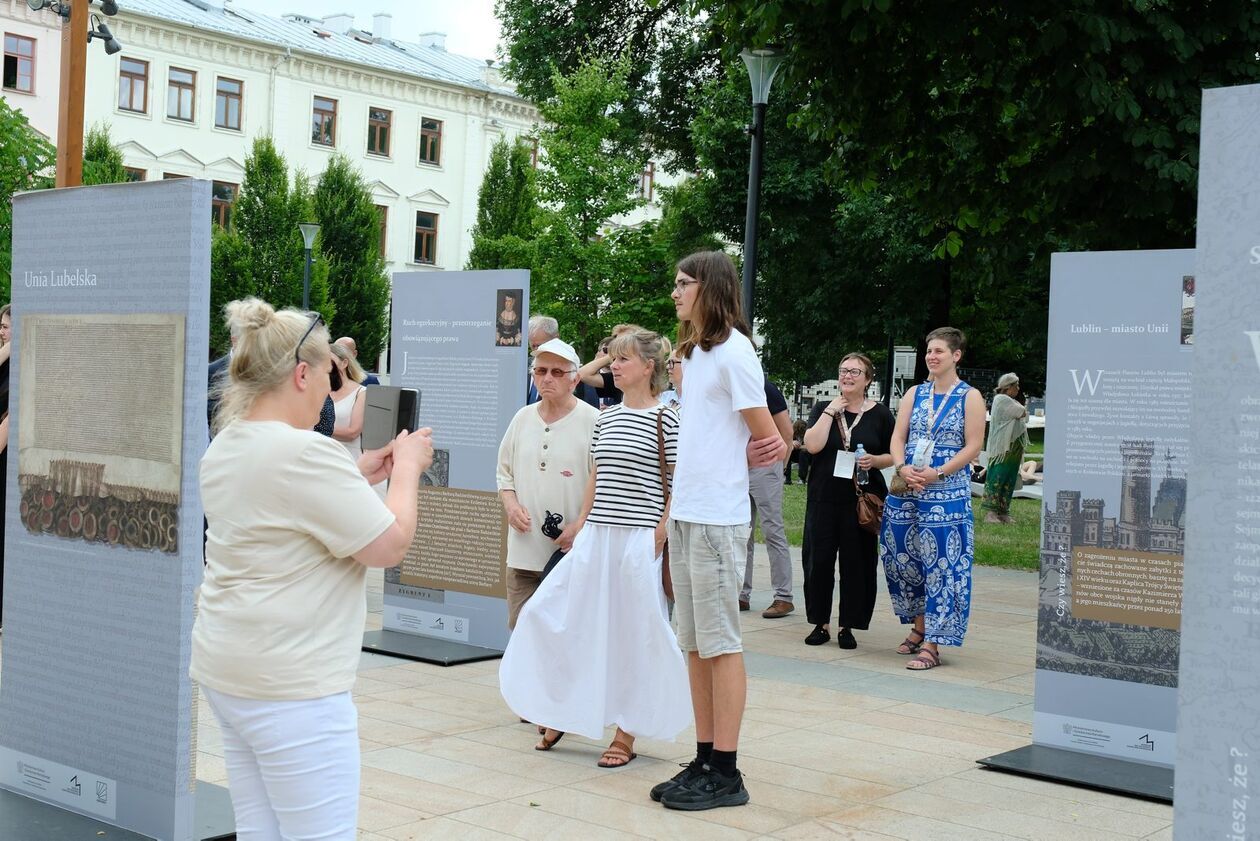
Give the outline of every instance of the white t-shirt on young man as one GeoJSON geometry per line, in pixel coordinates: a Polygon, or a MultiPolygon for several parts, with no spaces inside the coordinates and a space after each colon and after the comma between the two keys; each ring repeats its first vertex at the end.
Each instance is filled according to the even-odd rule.
{"type": "Polygon", "coordinates": [[[706,352],[697,346],[683,363],[686,409],[682,412],[670,515],[678,521],[711,525],[744,525],[751,521],[748,487],[749,475],[746,452],[750,431],[740,412],[745,409],[767,406],[763,372],[751,341],[739,331],[732,330],[730,338],[706,352]]]}
{"type": "Polygon", "coordinates": [[[397,519],[368,484],[345,448],[337,441],[310,430],[300,430],[282,422],[237,420],[217,434],[201,462],[201,495],[208,520],[207,563],[192,636],[191,678],[227,695],[260,700],[307,700],[344,692],[353,687],[359,663],[366,609],[365,594],[366,568],[352,557],[387,530],[397,519]]]}

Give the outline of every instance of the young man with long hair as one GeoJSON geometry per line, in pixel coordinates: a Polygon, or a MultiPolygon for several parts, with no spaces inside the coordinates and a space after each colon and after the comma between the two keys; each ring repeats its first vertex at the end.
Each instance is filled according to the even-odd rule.
{"type": "Polygon", "coordinates": [[[673,296],[679,320],[679,357],[685,369],[686,403],[680,426],[669,530],[670,562],[675,598],[679,646],[686,652],[697,739],[697,757],[674,778],[652,788],[651,797],[669,808],[693,811],[748,803],[749,797],[736,763],[738,740],[747,694],[738,604],[743,570],[744,548],[750,532],[749,467],[767,466],[783,459],[787,448],[767,409],[763,375],[742,310],[739,277],[729,257],[721,252],[698,252],[679,262],[673,296]]]}

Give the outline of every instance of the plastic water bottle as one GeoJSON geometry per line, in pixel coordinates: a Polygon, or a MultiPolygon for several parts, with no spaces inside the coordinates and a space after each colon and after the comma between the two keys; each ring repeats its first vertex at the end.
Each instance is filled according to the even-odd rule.
{"type": "Polygon", "coordinates": [[[868,484],[869,478],[869,471],[860,465],[860,460],[866,456],[866,453],[863,445],[859,443],[856,448],[855,455],[859,463],[855,475],[856,480],[859,485],[864,485],[868,484]]]}

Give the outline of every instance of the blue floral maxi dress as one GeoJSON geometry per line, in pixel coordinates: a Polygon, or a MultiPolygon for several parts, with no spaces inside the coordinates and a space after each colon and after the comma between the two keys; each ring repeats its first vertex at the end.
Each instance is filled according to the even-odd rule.
{"type": "MultiPolygon", "coordinates": [[[[881,528],[879,553],[883,563],[892,607],[903,624],[911,623],[916,616],[925,615],[925,641],[940,645],[961,646],[967,628],[970,604],[974,542],[969,469],[962,469],[940,482],[929,484],[921,493],[909,492],[901,496],[888,493],[881,528]]],[[[949,395],[933,395],[931,382],[918,385],[910,419],[904,460],[911,463],[915,440],[929,438],[935,441],[930,466],[940,468],[964,447],[965,423],[965,397],[971,386],[961,381],[949,395]],[[934,430],[929,430],[929,400],[936,413],[934,430]]]]}

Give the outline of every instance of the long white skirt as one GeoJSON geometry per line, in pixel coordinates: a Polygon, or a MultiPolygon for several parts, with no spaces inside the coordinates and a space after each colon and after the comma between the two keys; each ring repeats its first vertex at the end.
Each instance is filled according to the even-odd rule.
{"type": "Polygon", "coordinates": [[[661,558],[654,555],[653,530],[649,529],[587,524],[579,533],[572,548],[523,607],[500,665],[500,690],[510,709],[530,722],[600,740],[606,726],[615,725],[634,736],[671,741],[693,721],[687,669],[669,620],[661,582],[661,558]]]}

